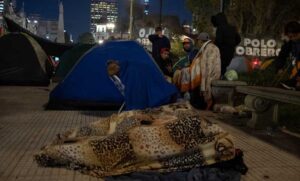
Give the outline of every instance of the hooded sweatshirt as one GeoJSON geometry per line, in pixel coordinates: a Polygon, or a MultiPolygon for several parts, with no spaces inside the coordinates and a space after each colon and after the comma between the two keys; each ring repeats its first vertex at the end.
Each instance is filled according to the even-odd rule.
{"type": "Polygon", "coordinates": [[[241,39],[240,35],[238,34],[237,29],[233,26],[229,24],[228,25],[227,19],[224,13],[218,13],[217,15],[213,16],[212,15],[211,21],[213,25],[217,28],[216,35],[215,43],[219,49],[220,50],[222,65],[222,72],[226,70],[223,70],[223,66],[226,69],[234,55],[235,49],[236,46],[240,43],[241,39]]]}

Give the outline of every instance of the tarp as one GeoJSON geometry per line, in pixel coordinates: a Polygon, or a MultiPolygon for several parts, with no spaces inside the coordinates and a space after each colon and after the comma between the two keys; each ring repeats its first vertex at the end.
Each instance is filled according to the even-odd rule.
{"type": "Polygon", "coordinates": [[[249,64],[246,58],[242,56],[237,56],[233,58],[230,63],[228,67],[227,66],[227,71],[230,70],[234,70],[239,73],[245,73],[249,72],[249,64]]]}
{"type": "Polygon", "coordinates": [[[66,51],[60,58],[60,60],[57,68],[55,72],[55,80],[59,81],[64,79],[64,78],[72,68],[85,52],[86,52],[94,46],[96,45],[94,44],[78,44],[71,49],[66,51]]]}
{"type": "Polygon", "coordinates": [[[0,84],[4,85],[48,85],[51,74],[51,65],[46,54],[36,41],[28,35],[21,33],[12,33],[5,35],[0,38],[0,84]]]}
{"type": "Polygon", "coordinates": [[[86,53],[66,77],[50,94],[50,105],[54,102],[61,104],[69,102],[76,106],[85,103],[88,105],[96,105],[121,104],[125,100],[127,110],[138,109],[143,109],[149,107],[153,107],[165,104],[170,102],[173,96],[177,96],[177,90],[175,86],[166,81],[162,73],[150,55],[146,52],[144,48],[134,41],[110,41],[100,46],[96,46],[86,53]],[[106,68],[107,61],[111,59],[116,60],[120,62],[121,69],[120,74],[120,78],[125,86],[125,99],[121,94],[109,77],[106,68]]]}

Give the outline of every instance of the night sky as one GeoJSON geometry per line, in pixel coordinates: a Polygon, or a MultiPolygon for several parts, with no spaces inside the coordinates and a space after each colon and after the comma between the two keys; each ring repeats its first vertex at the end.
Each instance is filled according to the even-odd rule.
{"type": "MultiPolygon", "coordinates": [[[[65,29],[74,36],[73,38],[76,42],[78,35],[84,32],[89,32],[90,12],[90,0],[63,0],[64,8],[64,13],[65,29]]],[[[25,14],[40,14],[41,18],[46,19],[51,19],[55,20],[58,19],[58,8],[59,0],[17,0],[17,9],[21,8],[23,1],[25,4],[25,14]]],[[[163,14],[174,15],[178,15],[181,21],[187,20],[189,23],[191,20],[191,13],[185,8],[185,0],[163,0],[163,14]]],[[[159,12],[159,0],[150,0],[150,14],[154,14],[159,12]]],[[[121,16],[126,16],[127,14],[125,11],[124,4],[129,2],[129,0],[119,0],[119,8],[121,16]]],[[[137,1],[143,1],[139,0],[137,1]]]]}

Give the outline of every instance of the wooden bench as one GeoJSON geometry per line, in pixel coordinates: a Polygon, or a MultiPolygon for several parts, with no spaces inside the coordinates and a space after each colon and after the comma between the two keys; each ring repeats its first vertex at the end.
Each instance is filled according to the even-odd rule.
{"type": "Polygon", "coordinates": [[[212,81],[212,94],[214,98],[215,103],[218,104],[227,104],[233,106],[235,106],[236,100],[235,100],[237,95],[236,94],[236,89],[234,89],[238,86],[246,86],[247,84],[246,82],[240,81],[235,81],[219,80],[216,80],[212,81]]]}
{"type": "Polygon", "coordinates": [[[268,87],[246,86],[237,86],[236,91],[240,93],[247,94],[244,101],[246,106],[252,110],[252,119],[246,124],[250,127],[258,129],[265,128],[269,126],[278,124],[278,107],[279,103],[286,103],[291,104],[300,105],[300,92],[296,91],[286,90],[278,88],[268,87]]]}

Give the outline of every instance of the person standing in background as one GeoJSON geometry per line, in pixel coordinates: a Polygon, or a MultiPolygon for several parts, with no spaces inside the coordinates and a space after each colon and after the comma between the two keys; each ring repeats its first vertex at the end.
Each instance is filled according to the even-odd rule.
{"type": "Polygon", "coordinates": [[[191,103],[194,107],[207,110],[211,109],[213,105],[213,101],[211,84],[213,80],[217,80],[220,79],[221,73],[221,64],[219,48],[209,39],[209,34],[205,32],[201,32],[198,37],[198,43],[199,47],[201,47],[198,53],[192,63],[190,68],[191,76],[191,103]]]}
{"type": "Polygon", "coordinates": [[[161,27],[156,27],[155,30],[155,34],[149,35],[149,39],[152,44],[152,56],[155,60],[157,63],[160,58],[160,52],[162,48],[168,48],[170,51],[171,47],[170,42],[168,38],[167,37],[163,35],[161,27]]]}
{"type": "Polygon", "coordinates": [[[286,81],[281,83],[282,86],[288,89],[295,90],[300,90],[300,23],[296,21],[290,21],[285,25],[284,29],[284,33],[288,38],[288,42],[284,43],[279,54],[279,55],[275,60],[275,66],[279,74],[281,74],[288,70],[288,68],[284,69],[284,65],[288,64],[288,67],[293,66],[291,74],[289,78],[290,79],[286,81]]]}
{"type": "Polygon", "coordinates": [[[218,14],[211,17],[211,22],[213,26],[217,28],[216,32],[215,43],[218,48],[219,48],[221,56],[221,75],[224,75],[226,71],[226,68],[230,63],[234,55],[235,49],[236,46],[241,42],[241,38],[236,28],[228,23],[227,19],[224,13],[218,13],[218,14]]]}

